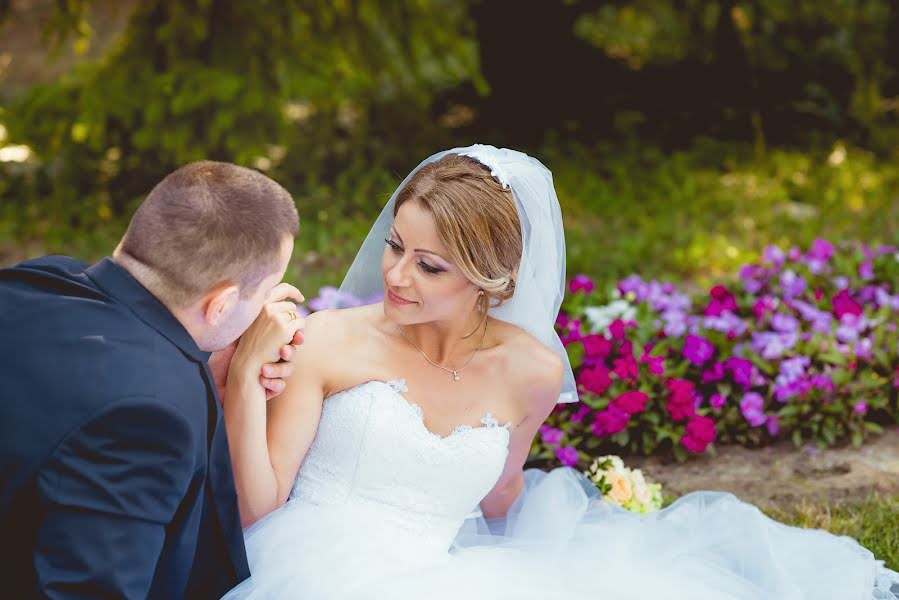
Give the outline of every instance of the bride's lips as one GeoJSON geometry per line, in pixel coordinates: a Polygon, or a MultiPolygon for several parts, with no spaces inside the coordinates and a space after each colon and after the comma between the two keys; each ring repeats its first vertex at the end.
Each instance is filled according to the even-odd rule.
{"type": "Polygon", "coordinates": [[[388,300],[392,303],[401,306],[415,304],[415,302],[406,299],[396,295],[392,291],[388,290],[387,293],[388,300]]]}

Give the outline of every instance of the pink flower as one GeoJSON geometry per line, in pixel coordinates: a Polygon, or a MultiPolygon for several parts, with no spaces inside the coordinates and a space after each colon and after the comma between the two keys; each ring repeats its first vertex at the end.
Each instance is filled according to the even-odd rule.
{"type": "Polygon", "coordinates": [[[624,340],[626,333],[626,327],[624,322],[619,319],[615,319],[609,326],[609,331],[612,336],[616,341],[620,341],[624,340]]]}
{"type": "Polygon", "coordinates": [[[588,294],[592,292],[595,288],[595,283],[587,275],[579,274],[569,281],[569,291],[573,294],[582,291],[588,294]]]}
{"type": "Polygon", "coordinates": [[[622,380],[630,379],[631,381],[635,381],[639,375],[639,370],[638,365],[632,356],[625,356],[627,357],[613,360],[613,372],[622,380]]]}
{"type": "Polygon", "coordinates": [[[708,316],[720,316],[723,312],[728,311],[735,312],[739,308],[732,294],[723,285],[716,285],[710,291],[711,300],[704,310],[704,314],[708,316]]]}
{"type": "Polygon", "coordinates": [[[639,359],[641,363],[647,364],[650,372],[655,375],[663,376],[665,372],[664,361],[664,356],[653,357],[646,353],[639,359]]]}
{"type": "Polygon", "coordinates": [[[649,398],[647,394],[641,391],[635,390],[629,390],[617,396],[611,404],[629,414],[635,414],[643,411],[649,398]]]}
{"type": "Polygon", "coordinates": [[[597,334],[592,334],[580,339],[585,351],[585,355],[590,358],[602,360],[606,358],[611,352],[613,348],[613,343],[609,340],[602,336],[597,334]]]}
{"type": "Polygon", "coordinates": [[[844,289],[832,298],[833,312],[838,319],[842,319],[843,315],[848,314],[856,315],[857,316],[863,313],[862,307],[850,297],[848,290],[844,289]]]}
{"type": "Polygon", "coordinates": [[[601,411],[596,414],[592,427],[593,434],[598,437],[602,437],[616,433],[625,429],[629,421],[630,415],[614,405],[610,405],[606,410],[601,411]]]}
{"type": "Polygon", "coordinates": [[[672,418],[675,422],[682,421],[694,415],[695,409],[694,384],[688,380],[673,378],[666,383],[669,391],[669,396],[666,402],[666,407],[672,418]]]}
{"type": "Polygon", "coordinates": [[[565,466],[572,467],[577,465],[579,459],[577,450],[570,446],[566,446],[556,449],[556,456],[561,463],[565,466]]]}
{"type": "Polygon", "coordinates": [[[680,442],[689,452],[700,453],[704,452],[709,445],[713,443],[716,437],[715,423],[711,418],[700,416],[696,416],[689,420],[685,428],[685,433],[680,442]]]}
{"type": "Polygon", "coordinates": [[[863,400],[856,403],[853,407],[854,412],[861,415],[865,415],[868,411],[868,407],[867,403],[863,400]]]}
{"type": "Polygon", "coordinates": [[[539,430],[542,442],[547,445],[552,446],[558,446],[562,441],[564,434],[562,430],[544,425],[539,430]]]}
{"type": "Polygon", "coordinates": [[[603,365],[595,365],[597,366],[583,368],[578,376],[578,383],[587,391],[595,394],[600,395],[611,385],[612,381],[609,375],[610,371],[603,365]]]}

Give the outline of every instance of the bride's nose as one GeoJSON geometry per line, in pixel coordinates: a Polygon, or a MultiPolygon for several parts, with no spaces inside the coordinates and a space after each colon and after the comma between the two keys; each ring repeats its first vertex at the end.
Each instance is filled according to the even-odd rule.
{"type": "Polygon", "coordinates": [[[409,270],[414,261],[412,257],[407,257],[403,256],[387,271],[385,278],[388,284],[392,287],[400,288],[409,286],[411,282],[411,278],[409,270]]]}

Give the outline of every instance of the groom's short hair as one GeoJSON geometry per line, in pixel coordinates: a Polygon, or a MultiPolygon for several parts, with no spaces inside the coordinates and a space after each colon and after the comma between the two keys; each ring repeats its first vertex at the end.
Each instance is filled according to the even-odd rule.
{"type": "Polygon", "coordinates": [[[136,261],[143,275],[150,278],[151,292],[170,307],[183,307],[200,298],[204,293],[223,283],[235,283],[240,287],[242,297],[251,294],[262,281],[278,268],[285,236],[295,237],[300,224],[295,204],[289,193],[275,181],[254,170],[223,162],[202,161],[189,164],[170,174],[153,189],[135,213],[116,252],[127,256],[129,262],[136,261]]]}

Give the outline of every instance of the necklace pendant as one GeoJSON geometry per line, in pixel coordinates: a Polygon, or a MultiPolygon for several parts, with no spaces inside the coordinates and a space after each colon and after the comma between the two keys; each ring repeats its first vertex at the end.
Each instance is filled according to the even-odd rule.
{"type": "Polygon", "coordinates": [[[454,381],[460,381],[460,376],[457,371],[453,371],[453,375],[454,381]]]}

